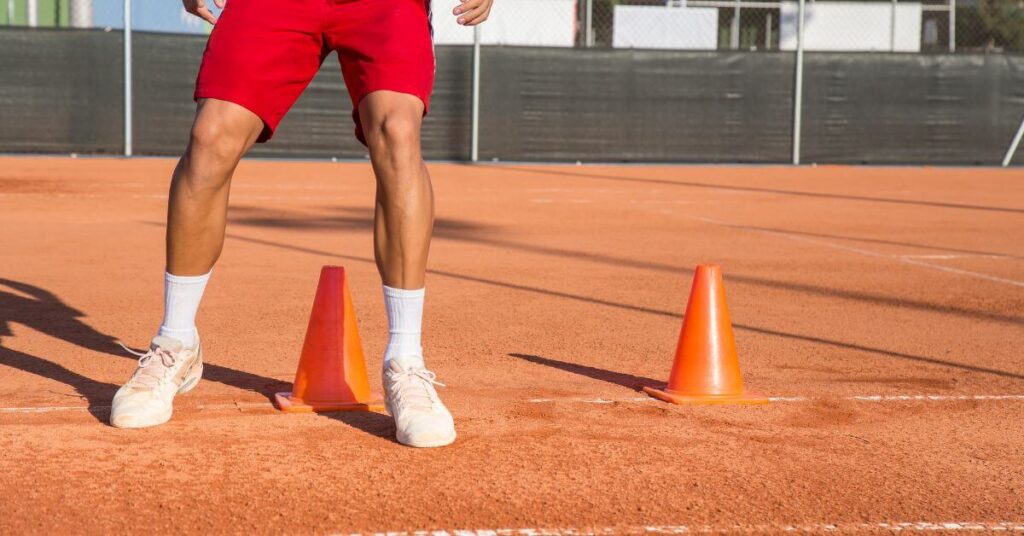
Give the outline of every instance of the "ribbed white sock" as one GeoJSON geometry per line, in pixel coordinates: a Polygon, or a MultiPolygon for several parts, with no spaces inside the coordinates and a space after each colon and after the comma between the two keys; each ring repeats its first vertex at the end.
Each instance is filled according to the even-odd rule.
{"type": "Polygon", "coordinates": [[[389,339],[385,354],[384,361],[385,367],[392,357],[401,357],[414,366],[423,366],[423,356],[421,342],[422,316],[424,301],[425,289],[410,290],[394,288],[383,285],[385,307],[387,312],[389,329],[389,339]]]}
{"type": "Polygon", "coordinates": [[[165,296],[164,317],[157,335],[171,337],[181,341],[186,348],[195,347],[197,340],[197,333],[195,323],[195,319],[207,282],[210,277],[211,272],[200,276],[178,276],[165,272],[165,296]]]}

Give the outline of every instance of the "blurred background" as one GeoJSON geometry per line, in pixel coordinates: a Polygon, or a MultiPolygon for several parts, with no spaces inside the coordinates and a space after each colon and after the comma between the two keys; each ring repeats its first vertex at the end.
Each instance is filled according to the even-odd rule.
{"type": "MultiPolygon", "coordinates": [[[[432,0],[438,78],[423,136],[427,158],[444,160],[779,163],[822,163],[1000,165],[1007,155],[1024,116],[1024,0],[791,0],[496,0],[490,19],[477,30],[458,26],[450,13],[457,0],[432,0]]],[[[194,110],[192,87],[210,26],[185,12],[178,0],[77,0],[0,0],[0,152],[177,155],[182,150],[194,110]]],[[[322,158],[364,158],[367,151],[352,138],[351,106],[334,57],[330,57],[269,144],[258,146],[253,155],[322,158]]]]}

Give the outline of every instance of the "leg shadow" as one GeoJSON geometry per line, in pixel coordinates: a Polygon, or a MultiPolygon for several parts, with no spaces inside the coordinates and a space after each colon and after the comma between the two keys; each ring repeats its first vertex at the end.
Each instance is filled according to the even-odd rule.
{"type": "Polygon", "coordinates": [[[0,365],[7,366],[59,381],[73,387],[79,395],[87,401],[89,413],[99,420],[105,420],[109,415],[109,405],[112,398],[119,386],[97,381],[74,372],[60,365],[35,356],[0,346],[0,365]]]}
{"type": "MultiPolygon", "coordinates": [[[[886,349],[781,331],[740,324],[733,324],[734,329],[742,330],[838,348],[857,350],[879,356],[889,357],[1017,379],[1024,380],[1024,374],[1016,372],[977,366],[950,360],[893,351],[886,349]]],[[[611,307],[619,309],[681,320],[681,313],[656,308],[627,304],[584,295],[475,276],[468,274],[428,268],[427,273],[496,287],[611,307]]],[[[267,240],[230,234],[226,237],[236,240],[259,244],[275,248],[301,252],[328,258],[337,258],[369,264],[374,262],[372,258],[340,254],[328,251],[267,240]]]]}
{"type": "Polygon", "coordinates": [[[516,358],[580,375],[590,378],[611,383],[639,391],[644,387],[663,387],[665,382],[635,375],[551,359],[535,355],[516,353],[508,353],[510,357],[516,358]]]}
{"type": "MultiPolygon", "coordinates": [[[[122,350],[114,337],[97,331],[83,321],[84,313],[66,304],[51,292],[33,285],[0,277],[0,364],[61,382],[73,387],[89,404],[90,412],[100,420],[109,413],[110,401],[119,386],[96,381],[76,373],[54,361],[4,347],[2,338],[13,335],[9,324],[16,323],[85,349],[126,359],[136,359],[122,350]]],[[[240,389],[261,394],[271,401],[275,392],[287,390],[289,383],[222,366],[206,363],[203,378],[240,389]]]]}

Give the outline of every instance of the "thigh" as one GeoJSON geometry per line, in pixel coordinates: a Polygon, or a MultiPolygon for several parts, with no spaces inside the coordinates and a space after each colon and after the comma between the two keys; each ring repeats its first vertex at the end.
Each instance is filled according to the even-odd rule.
{"type": "Polygon", "coordinates": [[[264,127],[258,141],[265,141],[271,137],[278,124],[317,72],[324,56],[321,28],[322,9],[316,0],[232,0],[222,13],[207,43],[196,84],[195,99],[215,99],[231,102],[248,109],[263,121],[264,127]]]}
{"type": "Polygon", "coordinates": [[[352,102],[357,138],[365,144],[359,112],[360,104],[367,95],[382,90],[413,96],[422,103],[421,117],[427,113],[434,80],[435,64],[428,5],[425,0],[350,0],[332,4],[327,17],[327,45],[338,51],[342,71],[352,102]]]}

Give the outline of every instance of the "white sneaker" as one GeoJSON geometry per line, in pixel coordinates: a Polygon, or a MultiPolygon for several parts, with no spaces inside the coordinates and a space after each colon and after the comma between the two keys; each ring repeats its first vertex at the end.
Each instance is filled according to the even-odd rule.
{"type": "Polygon", "coordinates": [[[392,358],[384,369],[383,380],[387,411],[395,418],[397,440],[404,445],[415,447],[439,447],[451,444],[456,438],[453,417],[439,398],[434,385],[444,385],[436,381],[436,375],[423,367],[409,364],[401,358],[392,358]]]}
{"type": "Polygon", "coordinates": [[[128,351],[140,357],[138,367],[129,381],[118,390],[112,401],[110,424],[120,428],[141,428],[163,424],[171,418],[173,397],[177,394],[188,392],[198,384],[203,370],[201,343],[197,340],[196,347],[185,349],[180,341],[169,337],[157,336],[152,341],[149,351],[143,354],[128,351]]]}

